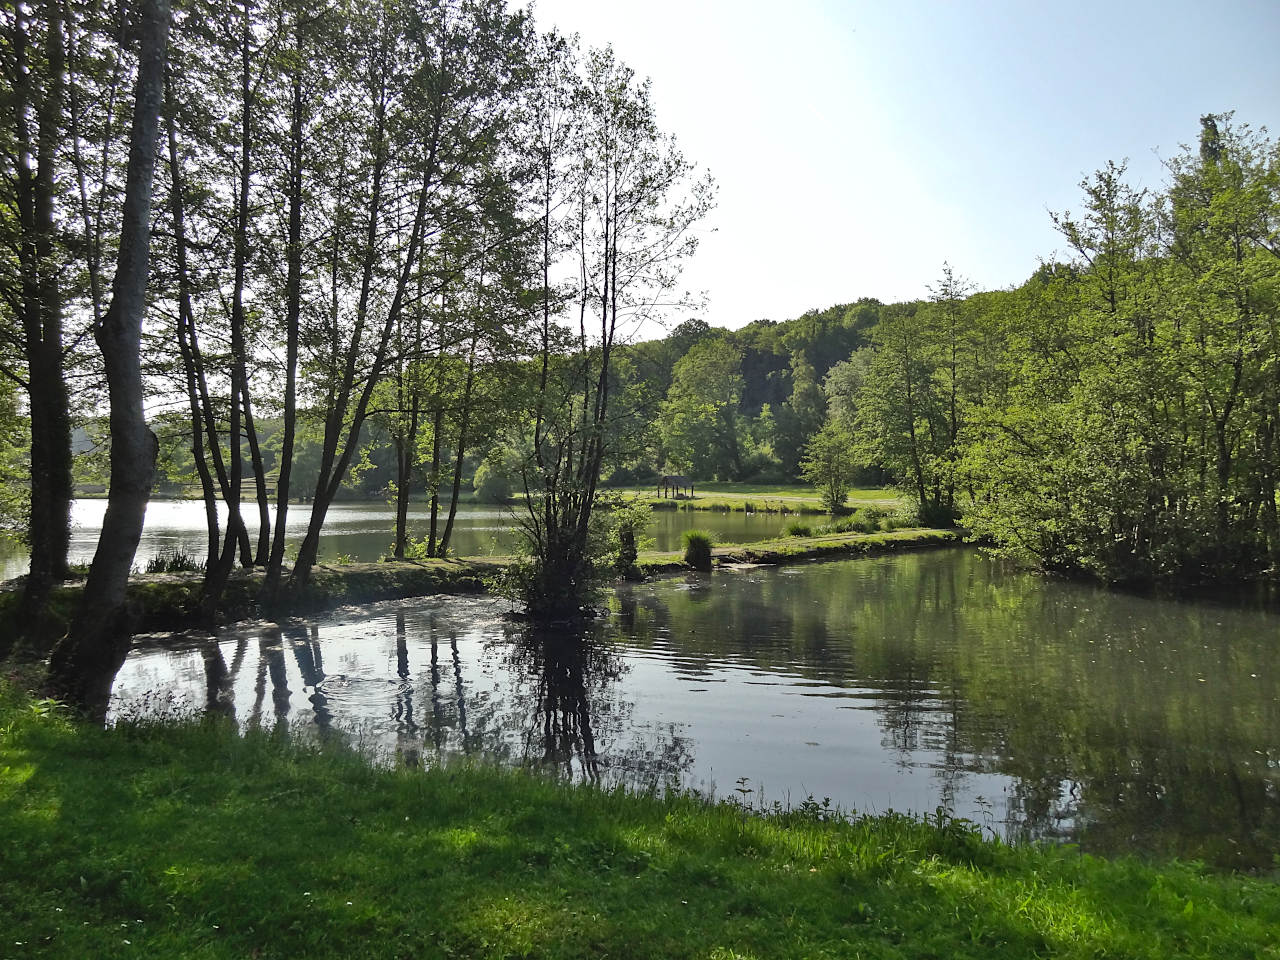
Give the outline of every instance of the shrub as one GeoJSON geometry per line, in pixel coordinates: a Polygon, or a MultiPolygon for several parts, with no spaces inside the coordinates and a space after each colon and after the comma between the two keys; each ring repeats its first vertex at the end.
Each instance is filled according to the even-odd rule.
{"type": "Polygon", "coordinates": [[[942,528],[949,528],[955,525],[957,517],[956,512],[944,504],[921,504],[916,511],[918,521],[922,526],[942,528]]]}
{"type": "Polygon", "coordinates": [[[652,510],[647,502],[638,498],[602,502],[603,509],[608,510],[608,553],[612,555],[614,570],[625,577],[637,576],[636,563],[640,548],[648,544],[645,535],[652,520],[652,510]]]}
{"type": "Polygon", "coordinates": [[[473,480],[473,485],[478,501],[485,503],[506,503],[511,499],[513,487],[511,468],[501,450],[484,459],[476,470],[473,480]]]}
{"type": "Polygon", "coordinates": [[[810,525],[799,521],[793,521],[784,528],[784,534],[788,536],[799,537],[808,537],[812,536],[812,529],[810,525]]]}
{"type": "Polygon", "coordinates": [[[682,538],[684,547],[684,562],[696,569],[704,571],[710,571],[712,564],[712,549],[714,541],[713,535],[706,531],[694,529],[685,531],[682,538]]]}

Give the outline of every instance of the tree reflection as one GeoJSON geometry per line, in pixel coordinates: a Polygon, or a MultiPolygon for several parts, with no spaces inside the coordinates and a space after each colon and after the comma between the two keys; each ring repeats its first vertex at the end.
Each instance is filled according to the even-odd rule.
{"type": "Polygon", "coordinates": [[[286,642],[291,646],[304,688],[310,688],[309,700],[312,705],[316,726],[324,733],[331,729],[332,716],[322,686],[325,676],[322,652],[318,630],[314,625],[309,628],[303,624],[292,624],[282,629],[282,643],[286,642]]]}
{"type": "MultiPolygon", "coordinates": [[[[200,653],[203,661],[205,676],[205,708],[208,713],[226,716],[234,721],[235,713],[233,683],[234,673],[227,665],[220,646],[215,639],[211,638],[200,645],[200,653]]],[[[237,669],[243,652],[239,651],[240,655],[236,660],[235,665],[237,669]]],[[[246,645],[242,640],[241,649],[246,645]]]]}
{"type": "Polygon", "coordinates": [[[262,631],[259,640],[259,666],[255,689],[255,703],[251,721],[260,724],[267,677],[271,680],[272,704],[276,728],[281,729],[287,724],[290,707],[291,692],[287,682],[287,670],[284,657],[283,638],[279,626],[272,625],[262,631]]]}
{"type": "Polygon", "coordinates": [[[601,623],[538,629],[527,624],[513,625],[508,632],[504,665],[512,676],[511,716],[521,729],[521,763],[593,783],[617,783],[645,790],[679,782],[692,763],[691,745],[674,724],[643,729],[633,722],[634,700],[628,698],[621,680],[630,667],[605,637],[601,623]]]}
{"type": "Polygon", "coordinates": [[[1273,775],[1280,709],[1273,645],[1275,617],[1256,607],[1178,603],[1051,581],[999,567],[969,551],[943,551],[881,560],[811,565],[803,570],[725,576],[710,603],[672,581],[644,589],[636,604],[618,602],[618,622],[625,643],[628,623],[646,619],[670,639],[670,660],[683,674],[742,666],[863,691],[859,699],[875,712],[883,751],[903,766],[931,769],[939,805],[962,803],[969,777],[997,775],[1007,780],[999,807],[980,800],[1003,821],[1009,837],[1069,839],[1097,851],[1141,850],[1202,858],[1237,867],[1268,867],[1280,835],[1280,786],[1273,775]]]}

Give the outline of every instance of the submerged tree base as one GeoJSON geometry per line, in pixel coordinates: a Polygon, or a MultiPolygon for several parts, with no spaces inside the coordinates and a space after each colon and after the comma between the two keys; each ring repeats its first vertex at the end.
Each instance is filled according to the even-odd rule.
{"type": "Polygon", "coordinates": [[[1058,847],[1011,846],[983,838],[973,825],[941,815],[920,820],[894,813],[847,820],[817,801],[766,814],[689,795],[634,795],[484,767],[379,768],[335,742],[322,746],[283,731],[252,730],[243,737],[222,720],[168,725],[126,722],[106,731],[76,724],[9,686],[0,686],[0,828],[10,842],[0,866],[0,907],[13,956],[283,957],[521,956],[812,957],[1275,957],[1280,888],[1273,879],[1214,875],[1193,864],[1103,860],[1058,847]]]}

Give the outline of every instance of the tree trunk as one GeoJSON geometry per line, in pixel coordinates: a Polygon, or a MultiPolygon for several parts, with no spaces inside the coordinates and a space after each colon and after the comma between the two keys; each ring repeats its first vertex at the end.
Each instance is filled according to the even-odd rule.
{"type": "MultiPolygon", "coordinates": [[[[244,527],[243,520],[239,517],[243,471],[243,456],[241,446],[241,422],[251,417],[247,368],[247,347],[245,341],[245,319],[244,298],[248,249],[249,196],[251,179],[251,93],[250,10],[249,1],[245,0],[242,11],[241,46],[241,98],[239,178],[233,252],[233,284],[230,323],[232,366],[230,453],[231,469],[231,496],[228,507],[244,527]]],[[[242,567],[252,566],[253,557],[246,531],[239,541],[242,567]]]]}
{"type": "Polygon", "coordinates": [[[438,556],[436,551],[439,510],[439,495],[441,452],[441,436],[444,416],[443,399],[438,389],[436,399],[436,407],[434,412],[432,442],[432,458],[428,478],[430,490],[430,512],[427,551],[429,557],[438,556]]]}
{"type": "Polygon", "coordinates": [[[217,493],[205,454],[204,439],[204,422],[193,346],[195,341],[190,279],[187,257],[181,165],[178,156],[175,113],[176,109],[169,75],[167,71],[165,82],[167,133],[171,182],[171,215],[173,220],[174,240],[179,296],[179,313],[177,331],[177,341],[184,368],[191,419],[191,448],[196,469],[200,480],[206,515],[207,540],[206,571],[217,564],[220,541],[217,493]]]}
{"type": "Polygon", "coordinates": [[[254,476],[256,497],[259,515],[259,530],[257,546],[254,555],[254,565],[265,566],[268,560],[271,544],[271,523],[269,499],[264,463],[258,441],[246,379],[246,388],[243,395],[245,432],[250,448],[251,465],[254,476]]]}
{"type": "Polygon", "coordinates": [[[104,360],[110,399],[111,449],[111,489],[99,543],[76,617],[67,636],[56,646],[49,665],[48,685],[50,693],[94,718],[105,719],[112,681],[127,653],[132,632],[126,604],[126,589],[153,480],[158,442],[145,421],[140,343],[149,271],[151,200],[170,15],[168,0],[143,0],[139,10],[139,60],[119,250],[111,304],[95,334],[104,360]]]}
{"type": "Polygon", "coordinates": [[[27,61],[27,20],[19,8],[15,15],[15,47],[19,80],[14,86],[15,101],[13,112],[17,145],[29,162],[17,164],[17,202],[21,235],[18,247],[22,333],[25,343],[31,436],[30,567],[23,593],[18,620],[25,636],[33,638],[49,629],[45,609],[51,585],[66,577],[72,491],[69,399],[64,376],[62,303],[55,246],[57,231],[54,212],[56,151],[59,143],[64,86],[63,28],[60,3],[51,2],[46,17],[48,74],[41,90],[35,80],[36,71],[27,61]],[[33,151],[28,116],[33,111],[37,120],[36,140],[33,151]]]}
{"type": "Polygon", "coordinates": [[[405,435],[396,438],[397,480],[396,525],[394,552],[396,559],[403,559],[408,540],[407,527],[407,517],[413,468],[416,457],[417,439],[420,410],[420,388],[415,384],[411,389],[409,421],[405,435]]]}
{"type": "Polygon", "coordinates": [[[467,446],[471,411],[471,400],[474,382],[477,337],[473,336],[470,349],[467,374],[464,390],[457,443],[455,451],[455,460],[449,512],[444,531],[440,539],[438,556],[446,557],[456,516],[462,474],[467,446]]]}
{"type": "Polygon", "coordinates": [[[275,528],[261,596],[262,601],[269,606],[276,602],[281,579],[287,532],[287,517],[296,433],[296,377],[299,349],[302,249],[301,233],[302,203],[303,102],[301,68],[301,41],[295,25],[295,54],[298,58],[292,74],[292,102],[289,156],[289,216],[287,250],[286,311],[286,376],[283,412],[283,431],[277,487],[275,528]]]}

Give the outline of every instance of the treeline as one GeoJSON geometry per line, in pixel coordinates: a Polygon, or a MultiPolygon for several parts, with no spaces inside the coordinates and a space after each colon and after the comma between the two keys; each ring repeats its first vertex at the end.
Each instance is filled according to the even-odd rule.
{"type": "Polygon", "coordinates": [[[718,479],[808,479],[832,490],[831,507],[839,506],[850,483],[886,476],[916,501],[922,521],[941,526],[959,521],[1002,550],[1048,570],[1124,582],[1199,581],[1252,576],[1280,567],[1277,497],[1280,469],[1280,160],[1275,142],[1224,115],[1203,117],[1199,146],[1167,161],[1168,184],[1161,190],[1136,190],[1125,181],[1124,165],[1110,165],[1084,182],[1081,210],[1054,216],[1068,256],[1047,262],[1018,289],[979,293],[947,266],[925,301],[886,305],[866,300],[778,324],[756,323],[732,333],[687,323],[665,340],[631,349],[635,390],[650,396],[654,413],[642,452],[614,475],[640,481],[654,468],[718,479]]]}
{"type": "MultiPolygon", "coordinates": [[[[806,479],[831,490],[830,507],[838,509],[850,484],[894,483],[915,501],[922,521],[936,526],[961,522],[1000,549],[1047,570],[1125,582],[1202,581],[1258,575],[1280,561],[1276,498],[1280,380],[1276,293],[1280,284],[1280,169],[1275,142],[1223,115],[1203,118],[1199,146],[1168,160],[1168,185],[1146,192],[1127,185],[1123,165],[1110,165],[1084,182],[1080,211],[1054,216],[1066,249],[1015,290],[979,292],[946,265],[925,300],[892,305],[866,298],[782,322],[758,321],[730,332],[690,319],[661,339],[618,346],[610,379],[621,414],[610,421],[604,481],[615,486],[645,485],[664,472],[702,479],[784,482],[806,479]]],[[[522,442],[518,419],[477,414],[476,446],[465,453],[465,489],[476,483],[492,499],[521,492],[522,442]]],[[[359,469],[348,477],[350,491],[375,498],[399,489],[393,433],[375,416],[366,428],[359,469]]],[[[509,399],[530,386],[526,363],[479,376],[509,399]]],[[[430,471],[410,473],[408,489],[430,490],[430,471]]]]}

